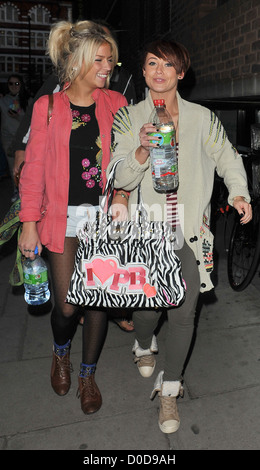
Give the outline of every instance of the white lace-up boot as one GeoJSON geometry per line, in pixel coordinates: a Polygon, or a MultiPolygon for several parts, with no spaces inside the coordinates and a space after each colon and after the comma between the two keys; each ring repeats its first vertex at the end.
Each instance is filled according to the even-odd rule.
{"type": "Polygon", "coordinates": [[[153,336],[150,348],[146,349],[142,349],[139,345],[138,341],[136,339],[132,350],[135,354],[135,358],[134,360],[136,364],[137,362],[138,369],[141,375],[146,378],[151,376],[154,370],[156,363],[155,356],[154,358],[154,353],[158,353],[158,348],[156,338],[157,337],[153,336]]]}
{"type": "Polygon", "coordinates": [[[160,430],[164,433],[171,433],[176,432],[179,428],[180,424],[180,420],[177,407],[176,398],[179,396],[183,396],[183,388],[180,381],[163,381],[163,375],[164,371],[160,371],[156,379],[152,393],[150,398],[152,399],[158,391],[159,400],[160,400],[159,420],[158,422],[160,430]]]}

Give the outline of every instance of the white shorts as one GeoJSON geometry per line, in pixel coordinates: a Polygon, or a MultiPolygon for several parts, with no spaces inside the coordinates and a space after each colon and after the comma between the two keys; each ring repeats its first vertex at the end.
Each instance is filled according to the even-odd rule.
{"type": "Polygon", "coordinates": [[[76,237],[79,230],[81,230],[84,226],[87,221],[94,221],[96,217],[96,213],[100,206],[83,205],[78,206],[68,206],[67,215],[67,220],[66,237],[76,237]]]}

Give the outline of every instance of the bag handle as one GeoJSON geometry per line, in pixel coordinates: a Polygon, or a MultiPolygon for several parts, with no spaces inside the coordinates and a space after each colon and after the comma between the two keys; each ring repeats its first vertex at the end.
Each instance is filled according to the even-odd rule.
{"type": "MultiPolygon", "coordinates": [[[[107,210],[108,215],[112,204],[114,189],[114,183],[116,168],[119,163],[125,159],[122,158],[117,160],[111,169],[107,176],[107,180],[102,199],[100,205],[100,211],[103,215],[105,212],[105,207],[107,210]]],[[[146,219],[147,215],[145,208],[144,209],[141,193],[141,185],[139,182],[137,189],[137,207],[135,217],[135,222],[137,226],[141,226],[145,219],[146,219]]],[[[121,225],[124,225],[124,222],[116,221],[117,227],[119,229],[121,225]]],[[[111,220],[112,222],[112,215],[111,220]]]]}
{"type": "MultiPolygon", "coordinates": [[[[107,208],[107,213],[111,207],[113,198],[114,186],[114,182],[115,178],[116,168],[119,163],[125,159],[120,159],[115,162],[115,163],[107,176],[106,186],[105,187],[101,203],[100,206],[103,213],[106,206],[107,208]]],[[[141,187],[140,182],[138,186],[137,199],[137,206],[140,211],[141,202],[142,204],[141,191],[141,187]]]]}
{"type": "Polygon", "coordinates": [[[114,188],[114,183],[116,168],[120,161],[124,159],[120,159],[115,162],[115,163],[107,176],[107,179],[103,195],[100,206],[100,207],[103,213],[106,207],[108,212],[110,208],[112,204],[112,203],[114,188]]]}

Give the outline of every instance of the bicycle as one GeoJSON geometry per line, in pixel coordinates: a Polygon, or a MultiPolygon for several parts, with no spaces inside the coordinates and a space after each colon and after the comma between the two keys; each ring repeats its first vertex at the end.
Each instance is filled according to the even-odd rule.
{"type": "Polygon", "coordinates": [[[260,260],[260,156],[248,149],[248,153],[242,155],[248,178],[248,183],[253,213],[252,221],[245,225],[241,225],[239,215],[236,215],[234,224],[230,239],[227,260],[227,267],[229,284],[234,291],[242,291],[250,284],[256,273],[260,260]]]}

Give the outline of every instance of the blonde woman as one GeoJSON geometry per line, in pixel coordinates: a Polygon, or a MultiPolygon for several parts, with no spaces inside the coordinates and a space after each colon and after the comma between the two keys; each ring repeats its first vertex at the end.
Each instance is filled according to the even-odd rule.
{"type": "MultiPolygon", "coordinates": [[[[20,184],[21,206],[20,219],[23,224],[23,230],[19,240],[19,248],[24,256],[33,259],[36,245],[41,254],[43,245],[47,248],[55,303],[51,318],[51,322],[54,339],[53,358],[51,373],[51,383],[54,390],[58,395],[65,395],[69,390],[71,382],[70,371],[70,347],[78,322],[80,312],[77,307],[64,302],[73,270],[77,244],[76,232],[82,221],[94,214],[106,179],[105,171],[110,159],[110,133],[114,115],[120,107],[126,105],[127,101],[121,94],[108,89],[110,76],[117,61],[118,54],[116,42],[98,25],[89,21],[84,21],[73,24],[62,21],[52,27],[48,43],[48,51],[60,82],[65,84],[63,90],[53,95],[53,108],[50,120],[47,123],[48,105],[49,101],[48,96],[43,96],[36,101],[33,112],[30,135],[25,154],[25,164],[21,174],[20,184]],[[82,205],[88,205],[91,210],[82,205]]],[[[94,413],[101,407],[102,398],[95,380],[95,369],[105,338],[107,327],[107,313],[103,311],[88,310],[84,315],[82,358],[79,376],[79,392],[81,399],[81,407],[84,413],[94,413]]]]}

